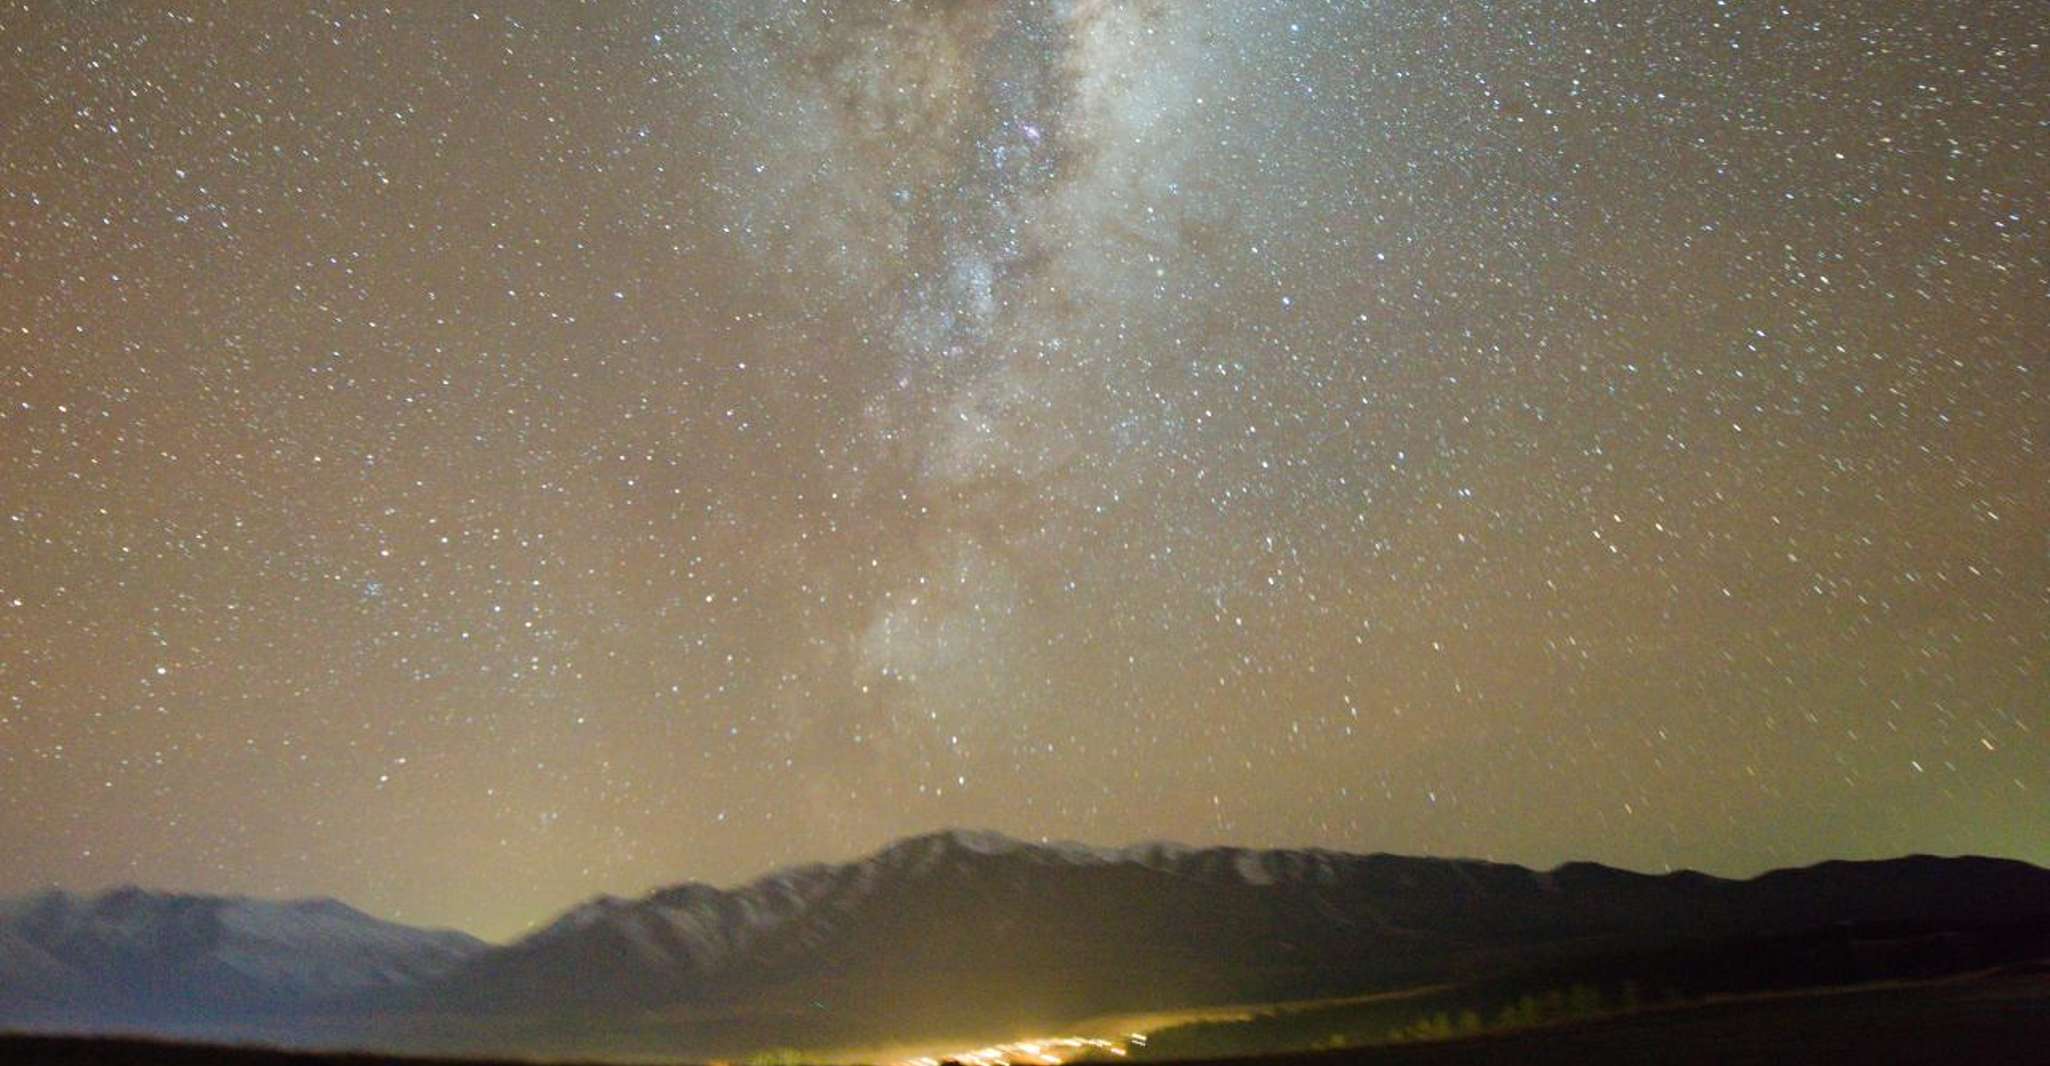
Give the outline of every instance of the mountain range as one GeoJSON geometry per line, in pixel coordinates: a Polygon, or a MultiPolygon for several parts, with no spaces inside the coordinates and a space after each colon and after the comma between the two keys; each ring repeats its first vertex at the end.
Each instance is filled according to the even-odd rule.
{"type": "Polygon", "coordinates": [[[87,898],[52,891],[0,904],[0,1028],[130,1031],[413,1049],[605,1054],[731,1054],[771,1044],[823,1045],[1007,1033],[1106,1013],[1318,997],[1491,978],[1509,971],[1695,944],[1740,942],[1823,929],[1908,923],[1923,928],[1985,928],[2050,920],[2050,871],[2006,859],[1925,857],[1828,863],[1735,881],[1691,872],[1650,875],[1579,862],[1547,871],[1473,860],[1150,844],[1118,849],[1027,843],[992,833],[952,831],[905,839],[855,863],[796,866],[730,890],[689,882],[633,899],[597,897],[510,945],[383,922],[332,900],[278,902],[120,890],[87,898]]]}
{"type": "Polygon", "coordinates": [[[51,890],[0,903],[0,1024],[64,1019],[138,1027],[181,1020],[272,1015],[399,988],[425,987],[490,946],[461,932],[419,929],[377,919],[334,900],[272,901],[233,897],[154,893],[129,886],[91,897],[51,890]]]}

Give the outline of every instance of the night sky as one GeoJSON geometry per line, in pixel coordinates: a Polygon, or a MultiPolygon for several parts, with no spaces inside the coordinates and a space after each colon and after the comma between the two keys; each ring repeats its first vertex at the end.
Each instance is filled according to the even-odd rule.
{"type": "Polygon", "coordinates": [[[952,824],[1108,844],[1155,838],[1755,872],[1769,866],[1927,850],[2050,859],[2050,29],[2038,1],[776,0],[169,4],[41,0],[0,5],[0,892],[118,885],[343,898],[381,915],[508,936],[581,897],[856,855],[897,836],[952,824]]]}

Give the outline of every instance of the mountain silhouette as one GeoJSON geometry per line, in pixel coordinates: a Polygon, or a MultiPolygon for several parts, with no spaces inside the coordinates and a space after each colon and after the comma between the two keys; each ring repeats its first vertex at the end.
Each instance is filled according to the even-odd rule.
{"type": "Polygon", "coordinates": [[[0,1022],[74,1022],[90,1027],[126,1027],[288,1011],[384,989],[412,986],[438,977],[488,945],[462,932],[419,929],[377,919],[330,898],[280,902],[234,897],[158,893],[127,886],[90,897],[51,890],[0,904],[0,1022]]]}
{"type": "Polygon", "coordinates": [[[2006,859],[1926,857],[1827,863],[1737,881],[1691,872],[1651,875],[1576,862],[1543,872],[1505,863],[1326,851],[1143,844],[1119,849],[1028,843],[993,833],[952,831],[907,838],[856,862],[794,866],[732,889],[687,882],[631,899],[599,896],[507,946],[379,921],[331,900],[278,903],[121,890],[89,899],[50,892],[0,906],[0,1024],[60,1023],[75,1030],[220,1025],[290,1043],[317,1018],[322,1039],[404,1048],[725,1054],[771,1042],[893,1039],[1003,1031],[1111,1012],[1298,999],[1495,978],[1520,969],[1861,925],[1983,926],[2050,920],[2050,871],[2006,859]]]}

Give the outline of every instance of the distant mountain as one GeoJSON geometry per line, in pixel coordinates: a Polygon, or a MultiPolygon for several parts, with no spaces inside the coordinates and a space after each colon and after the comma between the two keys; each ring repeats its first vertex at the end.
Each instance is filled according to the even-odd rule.
{"type": "Polygon", "coordinates": [[[2050,871],[2007,860],[1925,857],[1825,864],[1738,881],[1691,873],[1648,875],[1577,862],[1546,872],[1489,862],[1300,850],[1029,844],[991,833],[947,832],[909,838],[857,862],[788,868],[736,889],[686,883],[633,899],[598,897],[506,947],[379,922],[335,902],[275,903],[124,891],[86,899],[51,893],[0,906],[0,1027],[67,1007],[74,1028],[150,1025],[153,1019],[246,1021],[238,1031],[273,1041],[574,1055],[730,1055],[773,1044],[806,1046],[996,1034],[1110,1012],[1340,995],[1425,984],[1474,982],[1571,966],[1662,951],[1885,923],[1976,929],[2050,920],[2050,871]]]}
{"type": "Polygon", "coordinates": [[[1512,967],[1697,941],[1765,936],[1840,923],[1992,921],[2050,916],[2050,871],[2004,860],[1916,857],[1882,862],[1830,863],[1738,882],[1692,873],[1652,876],[1581,863],[1544,872],[1498,863],[1300,850],[1192,849],[1158,843],[1122,849],[1030,844],[989,833],[946,832],[910,838],[856,863],[796,867],[731,890],[687,883],[632,900],[600,897],[513,945],[477,956],[418,992],[438,1007],[492,1014],[547,1012],[658,1017],[757,1016],[816,1031],[940,1032],[1061,1020],[1110,1011],[1332,995],[1427,982],[1470,980],[1512,967]]]}
{"type": "Polygon", "coordinates": [[[278,1012],[437,978],[488,946],[462,932],[417,929],[376,919],[331,899],[279,902],[243,898],[168,894],[125,888],[90,897],[52,891],[0,903],[0,1023],[74,1019],[98,1026],[125,1026],[278,1012]]]}

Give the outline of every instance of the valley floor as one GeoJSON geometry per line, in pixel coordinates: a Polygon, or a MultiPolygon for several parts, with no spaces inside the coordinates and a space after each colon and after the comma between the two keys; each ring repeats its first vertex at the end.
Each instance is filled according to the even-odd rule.
{"type": "MultiPolygon", "coordinates": [[[[1795,1064],[1859,1064],[2050,1063],[2050,965],[1924,985],[1875,987],[1706,1003],[1566,1026],[1439,1043],[1383,1046],[1225,1061],[1237,1066],[1258,1062],[1267,1066],[1600,1066],[1644,1063],[1653,1066],[1791,1066],[1795,1064]]],[[[310,1054],[142,1041],[0,1035],[0,1062],[15,1066],[434,1066],[467,1061],[310,1054]]]]}
{"type": "Polygon", "coordinates": [[[1867,988],[1714,1002],[1566,1026],[1440,1043],[1386,1046],[1273,1057],[1260,1060],[1271,1066],[1601,1066],[1631,1064],[1655,1066],[1853,1066],[1952,1066],[1959,1063],[2050,1063],[2050,969],[1929,985],[1867,988]]]}

